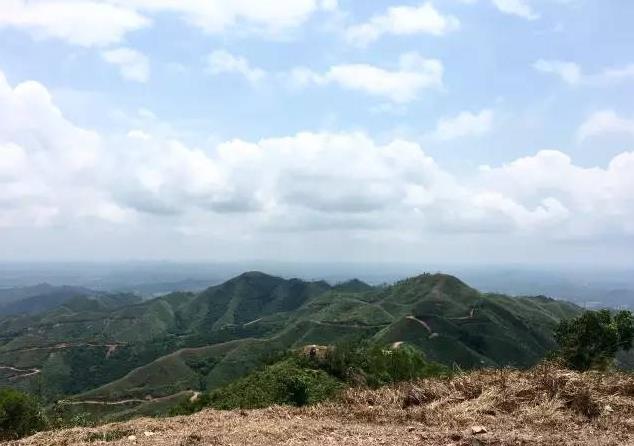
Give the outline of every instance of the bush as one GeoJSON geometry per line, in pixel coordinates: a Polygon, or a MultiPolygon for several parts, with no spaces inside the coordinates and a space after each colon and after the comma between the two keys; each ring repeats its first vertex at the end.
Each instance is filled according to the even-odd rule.
{"type": "Polygon", "coordinates": [[[197,401],[184,403],[172,410],[169,415],[178,415],[194,413],[205,407],[210,407],[223,410],[238,409],[254,409],[279,404],[302,406],[326,400],[336,394],[342,387],[342,383],[330,376],[326,372],[307,367],[304,361],[295,355],[275,364],[267,366],[221,388],[200,396],[197,401]]]}
{"type": "Polygon", "coordinates": [[[293,405],[299,407],[307,405],[310,401],[311,383],[305,376],[287,376],[282,381],[282,398],[293,405]]]}
{"type": "Polygon", "coordinates": [[[342,344],[328,351],[324,361],[317,365],[322,368],[330,374],[351,384],[363,384],[373,387],[377,387],[388,384],[420,378],[450,374],[449,370],[438,364],[427,362],[420,351],[407,345],[403,345],[395,349],[389,349],[376,344],[342,344]]]}
{"type": "Polygon", "coordinates": [[[445,375],[449,373],[445,367],[427,362],[419,351],[409,346],[402,346],[396,349],[390,349],[374,344],[354,344],[350,343],[329,348],[325,356],[309,357],[295,353],[281,355],[282,360],[265,367],[210,393],[203,394],[194,402],[187,401],[172,410],[169,415],[181,415],[194,413],[206,407],[224,410],[240,408],[245,409],[262,408],[277,404],[303,406],[320,402],[332,398],[347,385],[366,385],[372,387],[418,378],[445,375]]]}
{"type": "Polygon", "coordinates": [[[46,421],[41,409],[36,401],[31,397],[16,390],[10,389],[0,389],[0,439],[5,440],[15,439],[30,435],[46,427],[46,421]]]}
{"type": "Polygon", "coordinates": [[[616,353],[620,350],[631,350],[634,337],[634,320],[630,311],[620,311],[613,316],[607,309],[599,311],[589,311],[574,319],[561,321],[555,330],[554,335],[559,347],[556,354],[566,367],[580,371],[585,371],[591,369],[605,370],[613,364],[616,353]]]}

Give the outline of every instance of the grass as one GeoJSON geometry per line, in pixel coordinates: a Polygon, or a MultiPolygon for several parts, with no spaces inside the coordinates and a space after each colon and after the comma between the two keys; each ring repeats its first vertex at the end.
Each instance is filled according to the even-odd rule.
{"type": "Polygon", "coordinates": [[[96,432],[92,432],[86,435],[85,441],[92,443],[93,442],[112,442],[126,438],[132,435],[133,431],[129,430],[123,430],[115,429],[111,430],[96,432]]]}
{"type": "MultiPolygon", "coordinates": [[[[614,373],[579,373],[562,370],[551,364],[543,364],[530,370],[496,369],[479,370],[443,378],[429,378],[375,389],[350,389],[343,392],[340,399],[306,407],[275,407],[251,411],[222,411],[206,410],[190,416],[165,419],[143,419],[95,428],[45,432],[12,444],[12,446],[41,446],[53,444],[75,445],[85,442],[88,434],[98,436],[114,430],[129,432],[136,436],[138,445],[235,444],[259,446],[280,444],[317,446],[326,444],[353,445],[363,444],[418,445],[490,445],[519,444],[545,446],[602,445],[625,445],[634,442],[634,377],[628,374],[614,373]]],[[[125,437],[111,442],[115,445],[131,444],[125,437]]]]}

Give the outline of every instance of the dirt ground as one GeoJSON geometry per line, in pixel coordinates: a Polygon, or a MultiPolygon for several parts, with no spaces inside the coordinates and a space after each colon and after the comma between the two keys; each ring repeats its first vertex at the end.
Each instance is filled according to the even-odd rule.
{"type": "Polygon", "coordinates": [[[181,446],[214,445],[316,445],[413,445],[432,446],[535,445],[597,445],[634,445],[634,377],[622,374],[578,374],[544,366],[528,372],[505,370],[474,372],[447,379],[424,380],[414,383],[375,390],[349,390],[335,403],[302,408],[274,407],[260,410],[223,412],[207,410],[191,416],[162,419],[143,419],[91,428],[79,428],[62,431],[41,433],[29,438],[7,444],[12,446],[113,445],[170,445],[181,446]]]}

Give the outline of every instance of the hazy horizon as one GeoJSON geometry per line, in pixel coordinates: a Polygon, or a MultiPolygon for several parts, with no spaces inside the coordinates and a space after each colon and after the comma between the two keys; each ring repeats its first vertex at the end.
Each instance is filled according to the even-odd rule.
{"type": "Polygon", "coordinates": [[[133,292],[148,297],[175,291],[197,291],[219,284],[248,271],[259,271],[269,275],[307,280],[324,280],[333,285],[352,279],[359,279],[371,285],[389,284],[405,278],[425,273],[441,273],[454,275],[476,289],[486,292],[498,292],[513,295],[542,295],[575,302],[581,305],[601,304],[613,306],[634,306],[634,269],[610,268],[537,266],[528,267],[519,265],[446,265],[435,264],[320,262],[322,263],[272,261],[187,263],[177,262],[127,262],[41,263],[0,263],[0,290],[13,288],[28,287],[45,283],[55,286],[78,286],[100,291],[116,291],[133,292]]]}

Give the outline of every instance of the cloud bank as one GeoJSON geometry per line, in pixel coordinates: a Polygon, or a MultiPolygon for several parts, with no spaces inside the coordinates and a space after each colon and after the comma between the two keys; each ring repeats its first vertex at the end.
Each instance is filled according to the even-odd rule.
{"type": "MultiPolygon", "coordinates": [[[[128,224],[140,218],[149,219],[159,225],[198,224],[206,229],[225,227],[229,222],[252,234],[291,231],[370,231],[395,230],[413,237],[434,233],[494,233],[531,234],[541,237],[569,238],[634,235],[634,151],[615,156],[606,167],[581,167],[561,151],[547,150],[498,166],[485,166],[471,174],[458,176],[440,166],[417,142],[399,139],[380,143],[362,132],[302,132],[288,136],[251,141],[234,139],[210,148],[191,147],[179,141],[162,138],[139,129],[117,136],[105,136],[76,126],[62,115],[44,86],[33,81],[11,86],[0,74],[0,227],[48,226],[89,219],[116,226],[128,224]]],[[[474,116],[454,118],[454,126],[470,126],[474,116]]],[[[445,130],[452,136],[461,132],[445,130]]]]}

